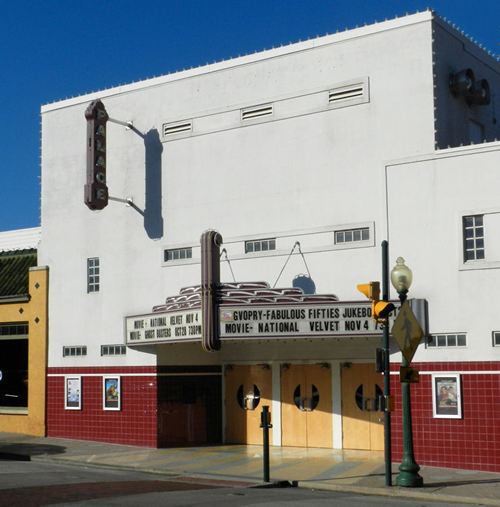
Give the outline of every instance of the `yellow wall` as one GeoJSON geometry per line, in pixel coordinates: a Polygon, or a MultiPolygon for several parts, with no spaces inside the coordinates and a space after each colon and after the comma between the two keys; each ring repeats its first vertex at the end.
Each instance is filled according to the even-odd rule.
{"type": "Polygon", "coordinates": [[[28,349],[28,414],[0,414],[0,431],[21,433],[42,436],[46,434],[46,383],[47,361],[48,323],[48,267],[32,267],[29,273],[29,293],[32,298],[27,302],[0,304],[0,323],[28,322],[29,326],[28,337],[29,342],[28,349]]]}

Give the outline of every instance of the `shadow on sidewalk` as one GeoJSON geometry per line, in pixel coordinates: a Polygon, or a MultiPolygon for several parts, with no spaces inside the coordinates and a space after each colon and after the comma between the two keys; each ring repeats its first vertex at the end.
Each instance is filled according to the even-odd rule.
{"type": "Polygon", "coordinates": [[[423,488],[436,488],[445,487],[462,486],[478,484],[491,484],[500,483],[500,479],[485,479],[477,480],[471,479],[473,480],[461,480],[459,481],[449,480],[445,482],[428,482],[424,482],[423,488]]]}
{"type": "Polygon", "coordinates": [[[66,448],[62,446],[43,444],[12,443],[5,445],[0,445],[0,460],[13,461],[30,461],[32,456],[43,455],[51,455],[65,453],[66,448]]]}
{"type": "Polygon", "coordinates": [[[380,477],[380,478],[384,477],[384,473],[366,473],[368,474],[357,475],[343,476],[345,475],[340,476],[336,476],[326,477],[322,476],[318,478],[310,478],[306,479],[306,482],[314,482],[335,481],[339,481],[355,479],[375,478],[380,477]]]}

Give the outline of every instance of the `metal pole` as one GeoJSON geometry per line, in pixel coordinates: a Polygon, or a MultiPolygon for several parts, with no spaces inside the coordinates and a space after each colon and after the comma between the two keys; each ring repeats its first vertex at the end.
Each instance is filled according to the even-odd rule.
{"type": "MultiPolygon", "coordinates": [[[[392,457],[391,434],[391,415],[389,403],[390,403],[390,356],[388,320],[383,329],[384,371],[384,449],[385,471],[385,486],[392,486],[392,457]]],[[[381,245],[382,247],[382,297],[383,301],[389,301],[389,264],[388,241],[384,240],[381,245]]]]}
{"type": "MultiPolygon", "coordinates": [[[[406,487],[421,487],[423,484],[423,479],[418,473],[420,467],[416,462],[414,457],[413,442],[411,407],[411,403],[410,382],[402,382],[402,415],[403,437],[403,455],[401,464],[399,467],[400,472],[396,479],[396,485],[406,487]]],[[[406,292],[401,292],[399,296],[402,306],[405,301],[407,296],[406,292]]],[[[402,364],[403,367],[408,367],[410,364],[403,355],[402,364]]]]}
{"type": "Polygon", "coordinates": [[[269,452],[269,430],[272,426],[270,422],[269,406],[263,406],[261,414],[261,428],[263,428],[263,482],[270,482],[270,475],[269,452]]]}
{"type": "Polygon", "coordinates": [[[134,128],[133,127],[133,122],[129,121],[125,122],[125,121],[118,120],[110,117],[108,117],[108,121],[109,121],[116,124],[121,125],[130,129],[134,128]]]}

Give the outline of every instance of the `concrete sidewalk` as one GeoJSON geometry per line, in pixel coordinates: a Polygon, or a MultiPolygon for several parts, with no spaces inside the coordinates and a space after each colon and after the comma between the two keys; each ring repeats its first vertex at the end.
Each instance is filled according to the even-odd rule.
{"type": "MultiPolygon", "coordinates": [[[[9,460],[31,460],[125,469],[162,474],[181,480],[196,480],[235,486],[262,486],[262,446],[227,445],[191,448],[158,449],[54,438],[42,438],[10,433],[0,433],[0,466],[9,460]]],[[[270,453],[271,481],[287,481],[305,488],[353,492],[365,494],[484,505],[500,506],[500,474],[423,466],[420,472],[424,479],[424,488],[385,487],[383,454],[371,452],[272,447],[270,453]]],[[[399,469],[394,465],[394,482],[399,469]]]]}

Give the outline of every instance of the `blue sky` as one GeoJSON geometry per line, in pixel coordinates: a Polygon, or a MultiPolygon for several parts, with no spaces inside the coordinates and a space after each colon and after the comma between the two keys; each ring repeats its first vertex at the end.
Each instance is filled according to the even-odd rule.
{"type": "Polygon", "coordinates": [[[500,1],[429,0],[188,0],[0,0],[0,60],[2,67],[0,83],[0,231],[40,225],[40,105],[61,99],[248,53],[409,13],[431,7],[496,54],[500,54],[500,1]]]}

